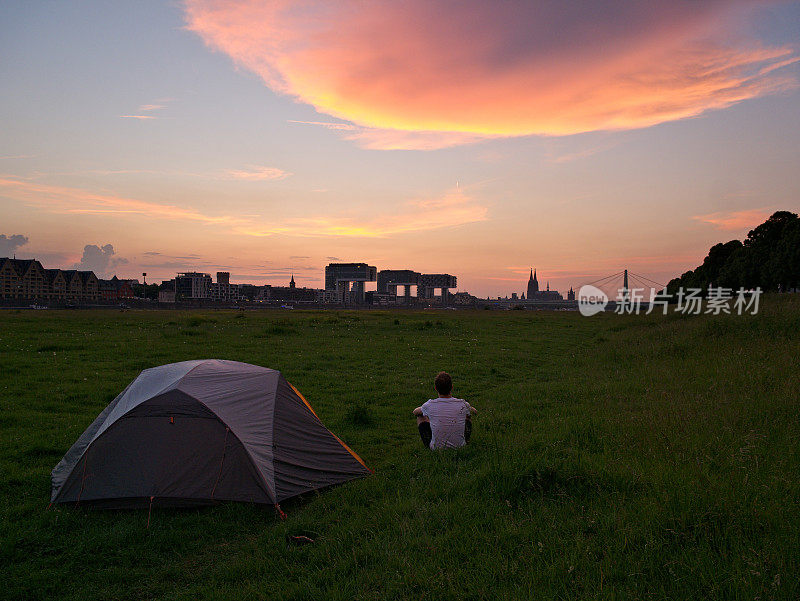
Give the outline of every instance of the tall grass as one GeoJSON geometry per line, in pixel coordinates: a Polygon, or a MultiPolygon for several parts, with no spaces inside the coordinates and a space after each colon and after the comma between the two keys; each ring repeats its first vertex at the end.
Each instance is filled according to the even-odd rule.
{"type": "Polygon", "coordinates": [[[38,312],[0,315],[0,516],[0,555],[5,595],[13,599],[516,599],[549,598],[797,599],[800,568],[800,406],[800,302],[787,298],[769,298],[758,316],[595,316],[538,312],[413,314],[328,312],[258,313],[38,312]],[[270,508],[240,504],[188,510],[153,510],[149,531],[146,512],[85,511],[66,507],[48,510],[49,471],[93,418],[143,367],[202,356],[240,360],[280,369],[311,403],[323,421],[377,471],[371,477],[284,503],[285,522],[270,508]],[[478,407],[471,444],[453,452],[429,452],[420,444],[411,410],[433,394],[432,377],[442,368],[454,375],[455,393],[478,407]],[[287,545],[287,534],[312,533],[314,544],[287,545]]]}

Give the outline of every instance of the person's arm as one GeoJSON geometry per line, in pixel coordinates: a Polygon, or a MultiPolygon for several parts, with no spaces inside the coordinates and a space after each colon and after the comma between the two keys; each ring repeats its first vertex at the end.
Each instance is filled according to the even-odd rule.
{"type": "Polygon", "coordinates": [[[412,413],[413,413],[413,415],[418,417],[423,415],[422,406],[415,408],[412,413]]]}
{"type": "Polygon", "coordinates": [[[477,409],[476,409],[469,403],[467,403],[469,407],[470,415],[475,414],[477,414],[477,409]]]}

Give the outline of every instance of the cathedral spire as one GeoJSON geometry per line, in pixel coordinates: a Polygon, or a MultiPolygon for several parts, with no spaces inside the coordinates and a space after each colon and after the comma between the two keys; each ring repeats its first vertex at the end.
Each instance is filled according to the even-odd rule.
{"type": "Polygon", "coordinates": [[[536,270],[535,269],[531,269],[530,279],[529,280],[527,290],[527,299],[530,300],[534,298],[539,292],[539,286],[537,278],[536,270]]]}

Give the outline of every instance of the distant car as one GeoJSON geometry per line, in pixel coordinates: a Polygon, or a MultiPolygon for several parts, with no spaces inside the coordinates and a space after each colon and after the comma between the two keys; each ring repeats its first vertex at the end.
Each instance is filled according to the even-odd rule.
{"type": "Polygon", "coordinates": [[[281,305],[281,308],[286,309],[294,309],[294,307],[293,306],[284,304],[285,305],[281,305]]]}

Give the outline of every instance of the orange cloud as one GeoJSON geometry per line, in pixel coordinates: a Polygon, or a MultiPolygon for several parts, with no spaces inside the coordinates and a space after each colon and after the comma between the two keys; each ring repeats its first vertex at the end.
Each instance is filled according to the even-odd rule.
{"type": "Polygon", "coordinates": [[[62,214],[131,214],[156,219],[198,222],[204,224],[225,226],[235,233],[258,237],[270,236],[279,234],[306,237],[333,237],[382,238],[394,235],[452,227],[485,220],[487,215],[487,208],[477,203],[458,189],[441,197],[406,203],[405,210],[397,214],[372,217],[346,217],[335,215],[285,219],[281,221],[270,220],[266,227],[257,216],[208,215],[193,209],[92,192],[84,189],[41,184],[29,181],[0,176],[0,196],[62,214]]]}
{"type": "Polygon", "coordinates": [[[124,118],[142,120],[149,120],[156,119],[156,117],[155,116],[147,115],[122,115],[119,117],[124,118]]]}
{"type": "Polygon", "coordinates": [[[479,204],[459,190],[454,190],[440,198],[408,202],[404,211],[394,215],[387,215],[370,218],[357,218],[337,216],[326,216],[290,219],[283,223],[268,226],[238,228],[241,233],[256,236],[268,236],[279,234],[308,237],[338,237],[383,238],[395,235],[453,227],[485,220],[488,212],[487,208],[479,204]]]}
{"type": "Polygon", "coordinates": [[[766,220],[773,212],[766,208],[758,208],[732,212],[718,212],[705,215],[693,216],[692,219],[713,225],[715,228],[723,230],[743,230],[753,228],[766,220]]]}
{"type": "Polygon", "coordinates": [[[265,180],[280,180],[292,175],[278,168],[259,166],[249,166],[249,169],[243,170],[228,170],[225,172],[226,176],[235,179],[258,181],[265,180]]]}
{"type": "Polygon", "coordinates": [[[766,2],[737,0],[672,1],[547,2],[428,1],[256,2],[252,0],[185,0],[186,25],[211,47],[229,55],[236,63],[258,74],[268,86],[349,123],[324,125],[368,148],[440,148],[487,138],[532,135],[565,135],[591,131],[633,129],[693,116],[798,85],[794,79],[778,70],[800,60],[794,48],[765,46],[743,35],[733,35],[751,9],[766,2]]]}
{"type": "Polygon", "coordinates": [[[343,139],[355,141],[362,147],[368,149],[391,150],[433,150],[475,142],[494,136],[483,136],[463,132],[409,131],[363,127],[347,123],[339,123],[291,120],[290,123],[319,126],[330,130],[342,132],[343,139]]]}
{"type": "Polygon", "coordinates": [[[40,184],[28,181],[4,177],[0,177],[0,189],[5,197],[21,202],[46,208],[54,212],[72,214],[136,214],[152,218],[193,221],[210,224],[236,224],[242,222],[238,218],[227,216],[215,216],[207,215],[191,209],[126,198],[107,194],[100,194],[78,188],[40,184]]]}

